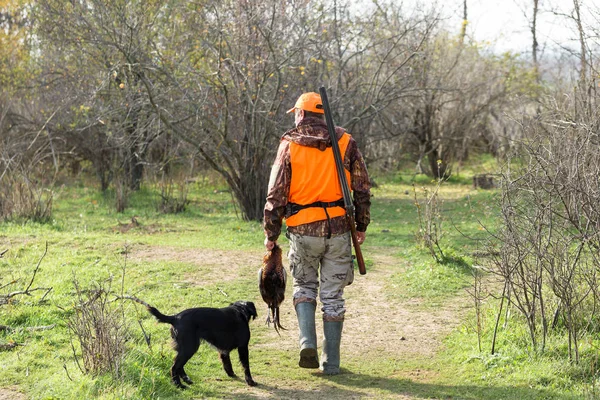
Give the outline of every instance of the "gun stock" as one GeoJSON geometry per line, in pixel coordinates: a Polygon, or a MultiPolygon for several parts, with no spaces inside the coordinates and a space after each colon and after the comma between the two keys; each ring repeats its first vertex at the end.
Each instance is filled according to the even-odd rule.
{"type": "Polygon", "coordinates": [[[354,206],[350,195],[350,191],[346,177],[339,147],[338,140],[330,109],[325,86],[319,89],[326,119],[327,127],[332,144],[332,148],[335,160],[338,177],[342,189],[347,221],[350,227],[352,242],[355,251],[355,255],[358,266],[359,272],[362,275],[366,274],[366,268],[358,240],[354,215],[354,206]]]}
{"type": "Polygon", "coordinates": [[[347,217],[351,230],[352,241],[355,251],[355,255],[358,266],[359,272],[362,276],[366,274],[366,268],[360,245],[357,238],[355,222],[354,217],[346,213],[347,217]]]}

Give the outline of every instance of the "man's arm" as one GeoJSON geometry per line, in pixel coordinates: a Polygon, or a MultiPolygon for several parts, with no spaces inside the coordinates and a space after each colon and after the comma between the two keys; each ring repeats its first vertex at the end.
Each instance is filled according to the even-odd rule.
{"type": "Polygon", "coordinates": [[[291,167],[289,155],[289,141],[283,140],[280,144],[277,155],[271,170],[271,174],[268,189],[266,202],[264,210],[264,219],[265,245],[268,249],[270,241],[270,247],[277,240],[280,234],[286,207],[288,200],[291,178],[291,167]]]}
{"type": "MultiPolygon", "coordinates": [[[[359,149],[355,140],[351,139],[346,151],[345,158],[345,167],[348,168],[351,174],[351,188],[353,192],[353,199],[355,210],[355,217],[357,233],[365,233],[370,222],[370,214],[371,196],[370,191],[371,185],[370,180],[364,159],[359,149]]],[[[361,237],[364,242],[364,235],[360,235],[358,238],[360,242],[361,237]]]]}

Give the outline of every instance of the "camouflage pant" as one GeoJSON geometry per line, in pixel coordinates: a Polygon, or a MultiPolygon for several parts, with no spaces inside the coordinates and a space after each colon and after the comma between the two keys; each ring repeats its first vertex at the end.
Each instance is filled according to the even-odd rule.
{"type": "Polygon", "coordinates": [[[305,236],[287,232],[290,240],[290,249],[288,255],[290,267],[293,278],[293,293],[294,305],[300,302],[315,302],[318,294],[322,305],[323,317],[324,321],[340,321],[344,319],[345,310],[343,294],[345,286],[353,282],[354,275],[351,254],[351,238],[349,232],[329,238],[305,236]]]}

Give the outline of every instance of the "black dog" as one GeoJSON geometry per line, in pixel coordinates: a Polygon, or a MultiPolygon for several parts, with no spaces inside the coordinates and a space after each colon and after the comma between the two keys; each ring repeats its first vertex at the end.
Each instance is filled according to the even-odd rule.
{"type": "Polygon", "coordinates": [[[218,350],[224,369],[228,376],[235,377],[229,355],[232,350],[238,349],[239,358],[244,369],[246,383],[251,386],[256,385],[251,375],[249,365],[249,353],[248,346],[250,338],[249,320],[258,317],[254,303],[238,301],[225,308],[194,308],[185,310],[176,315],[170,316],[163,315],[154,307],[147,305],[148,311],[161,322],[172,324],[171,335],[174,341],[174,347],[177,352],[171,371],[172,382],[180,388],[185,388],[181,380],[188,384],[193,383],[184,371],[184,366],[197,351],[202,340],[211,344],[218,350]]]}

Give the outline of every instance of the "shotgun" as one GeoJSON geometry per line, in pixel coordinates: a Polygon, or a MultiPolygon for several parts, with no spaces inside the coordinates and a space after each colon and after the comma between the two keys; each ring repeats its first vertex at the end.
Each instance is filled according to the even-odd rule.
{"type": "Polygon", "coordinates": [[[338,138],[335,129],[329,105],[325,87],[319,87],[320,95],[324,110],[328,131],[332,144],[332,148],[335,160],[338,177],[342,190],[345,209],[346,211],[346,217],[350,226],[352,241],[355,250],[355,254],[358,266],[359,272],[362,275],[366,274],[366,268],[360,247],[357,237],[356,225],[354,216],[355,210],[352,200],[346,176],[338,142],[338,138]]]}

